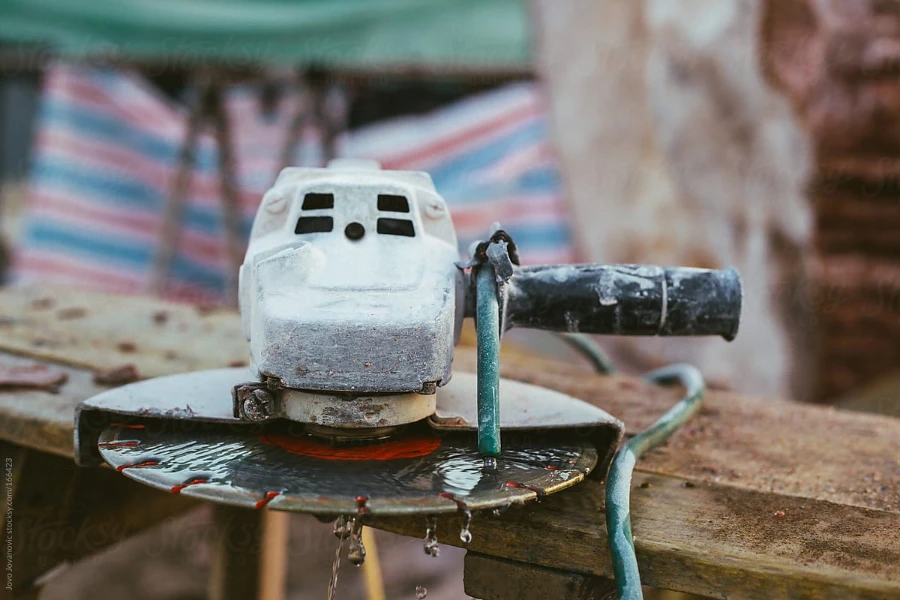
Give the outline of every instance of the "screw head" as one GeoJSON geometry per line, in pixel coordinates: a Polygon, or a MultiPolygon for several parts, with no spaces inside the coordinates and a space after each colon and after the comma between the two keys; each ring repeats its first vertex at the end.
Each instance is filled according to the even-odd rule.
{"type": "Polygon", "coordinates": [[[256,389],[245,398],[242,404],[242,411],[247,418],[252,421],[259,421],[264,420],[271,416],[272,410],[272,397],[270,393],[261,389],[256,389]]]}

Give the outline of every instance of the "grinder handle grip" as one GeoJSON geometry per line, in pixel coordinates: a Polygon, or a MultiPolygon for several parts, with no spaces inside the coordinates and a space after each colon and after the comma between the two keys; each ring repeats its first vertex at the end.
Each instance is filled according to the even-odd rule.
{"type": "Polygon", "coordinates": [[[646,265],[613,265],[579,264],[575,265],[546,265],[517,268],[508,283],[508,297],[504,318],[505,328],[520,327],[559,331],[640,336],[695,336],[718,335],[728,340],[734,339],[739,327],[742,299],[742,284],[737,269],[716,270],[646,265]]]}

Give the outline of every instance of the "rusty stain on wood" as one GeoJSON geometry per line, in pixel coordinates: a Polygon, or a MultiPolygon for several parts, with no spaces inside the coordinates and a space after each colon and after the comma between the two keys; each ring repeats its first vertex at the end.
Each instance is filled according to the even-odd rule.
{"type": "MultiPolygon", "coordinates": [[[[71,458],[74,452],[73,435],[74,409],[78,402],[106,389],[93,383],[93,372],[60,365],[54,365],[67,375],[67,382],[55,393],[32,389],[0,390],[0,438],[21,446],[71,458]]],[[[8,367],[12,366],[32,364],[34,360],[0,352],[0,365],[8,367]]]]}
{"type": "Polygon", "coordinates": [[[243,336],[237,312],[228,308],[201,313],[191,306],[147,298],[91,293],[68,289],[18,287],[13,286],[0,291],[0,318],[3,322],[0,349],[17,354],[96,371],[102,371],[127,362],[135,363],[144,377],[153,377],[187,371],[223,367],[235,361],[246,360],[249,355],[249,346],[243,336]],[[48,304],[54,297],[66,298],[67,304],[84,308],[86,315],[77,319],[59,320],[48,304]]]}
{"type": "Polygon", "coordinates": [[[95,372],[93,379],[94,383],[101,385],[114,386],[122,385],[136,381],[140,378],[140,374],[136,366],[132,364],[125,364],[102,371],[95,372]]]}
{"type": "Polygon", "coordinates": [[[55,391],[68,379],[68,374],[52,365],[32,363],[34,364],[20,364],[16,365],[0,364],[0,388],[7,389],[37,389],[55,391]]]}

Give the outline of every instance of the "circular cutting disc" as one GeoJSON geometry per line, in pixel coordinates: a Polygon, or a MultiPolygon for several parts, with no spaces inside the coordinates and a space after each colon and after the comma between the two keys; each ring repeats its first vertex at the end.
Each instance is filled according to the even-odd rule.
{"type": "Polygon", "coordinates": [[[595,467],[598,454],[590,442],[571,435],[563,441],[521,436],[504,437],[503,451],[495,470],[485,471],[472,434],[435,435],[428,427],[411,428],[404,434],[384,442],[353,446],[336,446],[277,427],[253,431],[232,427],[173,427],[153,423],[112,425],[100,435],[99,452],[108,463],[126,476],[156,488],[226,504],[310,513],[329,516],[362,512],[375,516],[453,512],[465,507],[471,510],[488,509],[526,501],[573,486],[595,467]]]}

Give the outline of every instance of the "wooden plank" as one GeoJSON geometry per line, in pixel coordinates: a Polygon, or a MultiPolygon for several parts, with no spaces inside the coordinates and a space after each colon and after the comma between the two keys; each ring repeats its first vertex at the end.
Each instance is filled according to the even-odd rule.
{"type": "Polygon", "coordinates": [[[549,598],[560,600],[616,600],[616,592],[613,582],[608,579],[584,575],[491,557],[469,551],[465,558],[464,585],[466,594],[481,600],[545,600],[549,598]]]}
{"type": "MultiPolygon", "coordinates": [[[[36,361],[54,365],[67,373],[69,379],[56,393],[17,389],[0,390],[0,439],[68,458],[67,467],[79,481],[104,478],[91,489],[104,498],[118,498],[115,510],[107,508],[105,512],[116,523],[114,530],[129,533],[136,516],[144,517],[140,524],[155,522],[152,497],[163,496],[171,503],[180,500],[154,491],[104,469],[79,469],[72,464],[74,411],[77,403],[107,388],[94,383],[94,373],[132,363],[144,378],[187,371],[245,364],[248,351],[236,312],[228,310],[208,310],[143,298],[122,297],[61,290],[20,288],[0,291],[0,364],[25,364],[36,361]],[[109,491],[127,486],[129,494],[116,496],[109,491]]],[[[217,506],[219,540],[215,573],[210,585],[213,598],[256,597],[260,577],[261,513],[217,506]]],[[[283,597],[285,550],[277,536],[264,546],[269,555],[272,576],[265,577],[267,598],[283,597]]],[[[70,493],[79,503],[91,496],[92,490],[79,486],[70,493]]],[[[45,533],[58,537],[66,533],[53,524],[44,524],[45,533]]],[[[30,475],[46,475],[39,469],[29,469],[30,475]]],[[[58,560],[56,553],[41,563],[58,560]]],[[[77,550],[81,552],[95,551],[98,547],[77,550]]],[[[18,540],[31,538],[17,533],[18,540]]],[[[273,524],[284,521],[277,516],[273,524]]]]}
{"type": "Polygon", "coordinates": [[[260,578],[257,600],[283,600],[285,595],[288,566],[288,552],[291,514],[286,512],[265,510],[262,517],[263,523],[261,554],[259,559],[260,565],[260,578]]]}
{"type": "Polygon", "coordinates": [[[256,598],[260,587],[260,562],[263,544],[262,538],[264,511],[250,509],[219,504],[213,504],[213,530],[214,534],[212,566],[210,574],[209,596],[211,600],[245,600],[249,598],[256,598]]]}
{"type": "Polygon", "coordinates": [[[142,376],[151,377],[194,370],[224,367],[235,364],[245,364],[249,356],[249,345],[243,336],[236,311],[229,309],[208,309],[142,297],[91,293],[68,289],[13,287],[0,290],[0,350],[97,371],[128,363],[137,365],[142,376]]]}
{"type": "MultiPolygon", "coordinates": [[[[107,388],[93,383],[93,372],[56,363],[53,367],[67,373],[68,379],[57,392],[25,389],[0,389],[0,438],[20,446],[70,458],[74,450],[73,429],[74,409],[79,402],[107,388]]],[[[35,364],[36,360],[0,352],[0,366],[35,364]]]]}
{"type": "MultiPolygon", "coordinates": [[[[695,593],[716,598],[900,598],[900,514],[706,483],[695,484],[679,478],[640,473],[636,475],[632,492],[632,516],[638,560],[644,584],[695,593]]],[[[612,576],[604,516],[604,487],[601,481],[590,479],[570,490],[546,499],[540,504],[511,509],[500,517],[480,515],[473,519],[471,552],[607,578],[612,576]]],[[[422,519],[375,521],[374,526],[405,535],[422,537],[422,519]]],[[[438,520],[439,541],[458,546],[459,518],[449,517],[438,520]]]]}
{"type": "MultiPolygon", "coordinates": [[[[830,407],[748,397],[722,391],[709,391],[699,414],[694,417],[663,446],[646,454],[637,467],[640,471],[671,475],[701,481],[877,509],[900,512],[900,420],[885,416],[843,411],[830,407]]],[[[628,430],[633,433],[647,427],[679,398],[678,389],[664,389],[628,376],[605,377],[591,374],[547,360],[512,356],[504,359],[500,369],[505,376],[563,391],[603,408],[624,421],[628,430]]]]}

